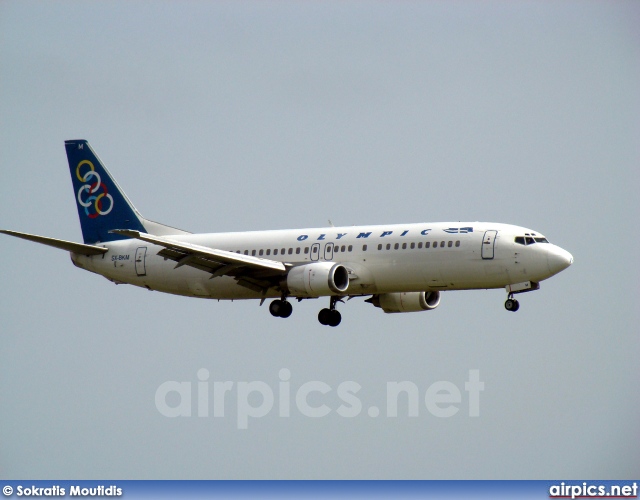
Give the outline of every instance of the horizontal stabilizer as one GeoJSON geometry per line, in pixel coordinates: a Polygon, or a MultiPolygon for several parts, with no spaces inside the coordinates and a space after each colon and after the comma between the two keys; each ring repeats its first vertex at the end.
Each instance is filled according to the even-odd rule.
{"type": "Polygon", "coordinates": [[[97,255],[106,253],[109,249],[98,246],[83,244],[52,238],[7,230],[0,230],[0,232],[9,235],[57,248],[77,254],[86,255],[97,255]]]}

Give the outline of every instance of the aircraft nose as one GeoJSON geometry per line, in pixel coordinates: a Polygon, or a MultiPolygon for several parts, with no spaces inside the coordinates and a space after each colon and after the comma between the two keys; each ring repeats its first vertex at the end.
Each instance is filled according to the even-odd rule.
{"type": "Polygon", "coordinates": [[[555,247],[547,254],[547,258],[549,270],[551,273],[556,274],[560,272],[570,266],[574,261],[573,257],[570,253],[563,249],[559,247],[555,247]]]}

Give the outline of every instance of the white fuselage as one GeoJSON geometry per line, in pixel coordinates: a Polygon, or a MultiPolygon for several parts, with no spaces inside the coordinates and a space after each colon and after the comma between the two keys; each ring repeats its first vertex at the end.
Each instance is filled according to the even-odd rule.
{"type": "MultiPolygon", "coordinates": [[[[546,242],[524,245],[516,242],[516,237],[541,234],[522,227],[497,223],[457,222],[316,228],[287,230],[179,235],[171,236],[174,240],[295,265],[326,261],[340,263],[349,270],[349,287],[345,295],[366,295],[383,293],[501,288],[516,283],[542,281],[568,267],[573,260],[570,254],[561,248],[546,242]]],[[[276,289],[270,289],[265,295],[242,286],[231,276],[211,277],[210,273],[188,266],[176,267],[176,262],[158,255],[162,247],[132,239],[97,244],[109,249],[104,255],[89,256],[72,254],[72,259],[77,266],[102,275],[117,283],[126,283],[168,293],[218,299],[250,299],[281,296],[276,289]]]]}

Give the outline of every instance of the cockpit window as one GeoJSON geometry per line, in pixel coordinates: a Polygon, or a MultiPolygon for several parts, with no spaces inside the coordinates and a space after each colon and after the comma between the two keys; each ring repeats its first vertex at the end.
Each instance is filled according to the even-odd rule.
{"type": "Polygon", "coordinates": [[[523,245],[530,245],[536,243],[550,243],[547,239],[543,237],[529,235],[529,234],[525,232],[526,236],[518,236],[514,238],[515,243],[523,245]]]}

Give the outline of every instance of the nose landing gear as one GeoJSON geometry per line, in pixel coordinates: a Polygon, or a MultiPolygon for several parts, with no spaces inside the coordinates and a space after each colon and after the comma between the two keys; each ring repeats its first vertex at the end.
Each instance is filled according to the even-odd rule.
{"type": "Polygon", "coordinates": [[[341,300],[340,298],[335,296],[330,296],[330,307],[321,310],[318,315],[318,319],[321,324],[333,327],[335,327],[339,325],[341,321],[341,316],[340,312],[335,309],[336,303],[341,300]]]}
{"type": "Polygon", "coordinates": [[[513,294],[509,294],[508,298],[505,303],[505,308],[507,311],[514,312],[518,311],[519,307],[519,302],[515,299],[513,298],[513,294]]]}

